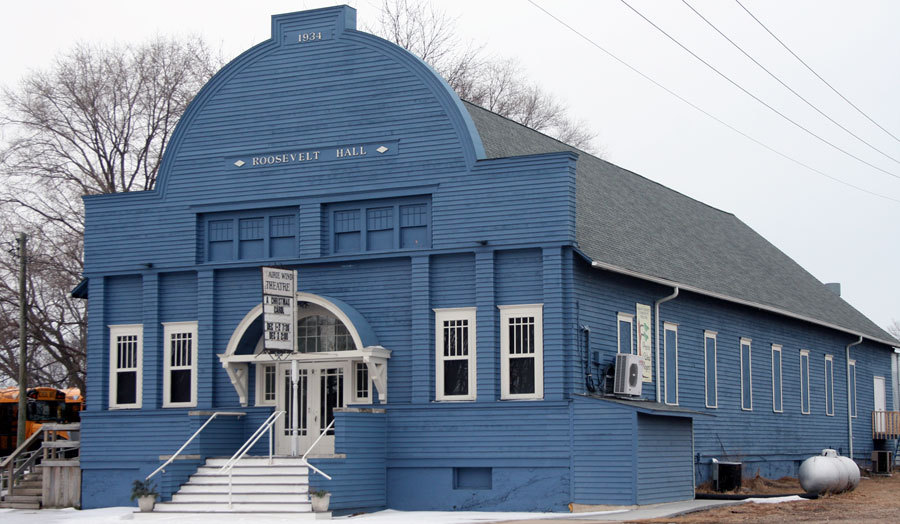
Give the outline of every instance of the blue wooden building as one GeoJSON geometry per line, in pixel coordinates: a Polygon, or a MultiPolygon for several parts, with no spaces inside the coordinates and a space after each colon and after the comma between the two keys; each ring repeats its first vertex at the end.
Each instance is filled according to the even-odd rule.
{"type": "MultiPolygon", "coordinates": [[[[88,387],[82,434],[83,508],[129,504],[129,485],[157,469],[215,413],[219,413],[156,479],[165,501],[219,457],[229,457],[276,411],[273,442],[276,455],[291,454],[293,412],[297,412],[299,452],[304,454],[331,424],[309,455],[310,470],[308,484],[331,492],[333,510],[402,509],[566,510],[569,503],[627,505],[691,499],[695,484],[709,479],[712,459],[742,461],[745,474],[795,475],[798,462],[825,447],[839,448],[864,464],[873,448],[871,413],[890,408],[892,347],[899,343],[735,217],[459,99],[429,67],[403,49],[357,29],[354,9],[337,7],[274,16],[271,39],[250,49],[222,69],[194,99],[171,139],[154,191],[86,197],[85,281],[75,292],[88,300],[88,387]],[[297,270],[295,352],[275,358],[263,349],[262,266],[297,270]],[[618,353],[637,354],[644,365],[639,400],[608,395],[609,370],[618,353]],[[297,361],[298,403],[292,403],[291,361],[297,361]]],[[[266,436],[250,450],[254,456],[269,453],[266,436]]]]}

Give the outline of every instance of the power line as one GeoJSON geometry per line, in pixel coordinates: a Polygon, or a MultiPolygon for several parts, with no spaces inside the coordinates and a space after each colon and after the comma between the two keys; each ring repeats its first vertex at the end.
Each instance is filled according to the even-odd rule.
{"type": "Polygon", "coordinates": [[[724,79],[755,100],[770,110],[800,129],[824,143],[852,158],[868,166],[892,177],[900,179],[900,175],[895,174],[871,163],[855,155],[820,136],[778,110],[761,99],[720,71],[708,62],[688,48],[678,40],[672,36],[624,0],[619,1],[688,53],[724,79]]]}
{"type": "Polygon", "coordinates": [[[889,196],[880,194],[852,184],[821,171],[781,152],[736,128],[696,105],[623,60],[545,9],[533,0],[528,0],[532,5],[588,43],[598,49],[617,62],[682,102],[725,127],[785,159],[833,181],[873,196],[900,203],[900,199],[896,199],[889,196]]]}
{"type": "Polygon", "coordinates": [[[779,38],[764,24],[738,0],[735,0],[741,8],[763,28],[767,32],[783,47],[812,73],[835,93],[869,121],[897,141],[900,142],[899,138],[877,122],[848,99],[820,75],[779,38]]]}
{"type": "Polygon", "coordinates": [[[896,163],[900,164],[900,160],[897,159],[863,139],[832,118],[788,85],[777,76],[764,66],[698,11],[686,0],[681,0],[685,5],[707,24],[755,64],[784,87],[821,115],[840,128],[864,144],[896,163]]]}

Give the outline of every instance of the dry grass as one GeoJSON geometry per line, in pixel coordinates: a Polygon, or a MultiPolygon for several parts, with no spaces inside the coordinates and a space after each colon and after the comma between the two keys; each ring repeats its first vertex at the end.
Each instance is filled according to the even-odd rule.
{"type": "MultiPolygon", "coordinates": [[[[657,519],[640,522],[691,523],[702,524],[728,522],[752,522],[773,523],[796,522],[834,522],[877,523],[900,522],[900,473],[892,477],[870,477],[861,479],[859,486],[855,491],[840,494],[823,496],[816,500],[808,500],[776,504],[764,504],[746,503],[735,506],[727,506],[690,514],[675,518],[657,519]]],[[[760,478],[745,482],[745,486],[750,483],[763,484],[760,489],[790,484],[794,479],[782,479],[771,481],[760,478]]]]}

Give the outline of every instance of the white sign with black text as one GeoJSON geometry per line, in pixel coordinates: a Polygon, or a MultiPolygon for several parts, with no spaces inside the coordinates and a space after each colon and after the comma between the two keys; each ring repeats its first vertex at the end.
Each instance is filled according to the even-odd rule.
{"type": "Polygon", "coordinates": [[[267,267],[262,267],[262,274],[263,314],[264,330],[264,349],[268,351],[291,352],[295,351],[296,340],[295,335],[295,295],[297,287],[297,272],[293,270],[267,267]]]}

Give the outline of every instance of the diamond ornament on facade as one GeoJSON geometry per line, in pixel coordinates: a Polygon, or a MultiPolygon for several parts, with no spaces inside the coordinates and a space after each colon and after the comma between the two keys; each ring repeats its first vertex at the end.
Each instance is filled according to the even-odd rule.
{"type": "Polygon", "coordinates": [[[382,145],[375,150],[381,154],[386,153],[384,152],[388,151],[388,148],[382,145]]]}
{"type": "Polygon", "coordinates": [[[238,167],[241,167],[246,164],[245,163],[243,160],[236,160],[238,161],[234,162],[234,165],[238,167]]]}

